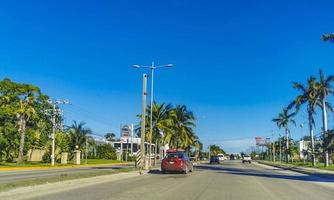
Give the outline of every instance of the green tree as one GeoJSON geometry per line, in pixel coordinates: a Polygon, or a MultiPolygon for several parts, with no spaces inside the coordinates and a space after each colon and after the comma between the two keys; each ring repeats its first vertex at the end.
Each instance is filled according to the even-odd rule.
{"type": "Polygon", "coordinates": [[[110,144],[101,144],[103,145],[98,145],[97,148],[97,156],[99,159],[103,159],[114,160],[116,159],[116,152],[114,147],[110,144]]]}
{"type": "Polygon", "coordinates": [[[108,133],[105,135],[105,139],[108,141],[113,142],[117,140],[115,140],[116,134],[114,133],[108,133]]]}
{"type": "Polygon", "coordinates": [[[167,133],[165,137],[165,142],[169,143],[170,147],[178,149],[179,148],[187,149],[189,146],[193,145],[198,138],[197,137],[193,129],[194,128],[196,127],[194,113],[188,110],[187,109],[185,105],[177,105],[176,108],[171,111],[171,115],[172,123],[171,132],[167,133]]]}
{"type": "Polygon", "coordinates": [[[292,119],[295,115],[295,113],[293,113],[289,114],[289,110],[286,108],[285,107],[281,113],[279,113],[278,117],[273,119],[272,121],[275,122],[279,129],[284,128],[285,132],[286,148],[286,161],[289,162],[289,156],[290,158],[289,149],[289,124],[297,125],[294,119],[292,119]]]}
{"type": "Polygon", "coordinates": [[[1,115],[3,116],[11,121],[15,119],[17,127],[17,131],[19,135],[19,149],[17,161],[18,166],[22,162],[24,154],[25,148],[25,142],[26,138],[27,128],[36,128],[36,122],[39,117],[38,105],[43,104],[48,97],[42,94],[39,88],[35,86],[28,84],[21,84],[13,82],[8,79],[4,79],[0,84],[0,106],[2,109],[1,115]]]}
{"type": "Polygon", "coordinates": [[[217,145],[210,145],[209,149],[211,154],[211,155],[215,156],[219,154],[226,154],[224,150],[220,147],[217,145]]]}
{"type": "Polygon", "coordinates": [[[300,109],[300,106],[304,104],[308,105],[307,106],[307,110],[309,126],[309,130],[311,139],[312,161],[312,165],[315,166],[316,164],[316,160],[314,152],[314,131],[315,123],[314,116],[316,112],[316,107],[319,103],[319,85],[314,77],[311,76],[307,81],[307,85],[305,86],[302,84],[297,82],[293,83],[293,88],[294,88],[301,92],[296,98],[289,106],[289,108],[295,108],[297,113],[300,109]]]}
{"type": "MultiPolygon", "coordinates": [[[[319,73],[318,89],[319,102],[318,104],[320,107],[322,111],[323,134],[324,136],[328,134],[328,127],[327,122],[328,124],[327,115],[327,109],[332,110],[332,108],[331,106],[326,100],[329,94],[334,92],[331,85],[334,81],[334,76],[331,76],[325,77],[321,69],[319,73]]],[[[325,167],[329,167],[328,152],[326,149],[324,152],[325,167]]]]}
{"type": "Polygon", "coordinates": [[[72,150],[76,150],[76,146],[82,151],[83,151],[86,144],[87,137],[92,134],[92,130],[86,127],[84,122],[80,122],[79,124],[75,121],[73,121],[73,123],[69,128],[68,126],[68,130],[71,140],[70,146],[72,150]]]}
{"type": "Polygon", "coordinates": [[[328,34],[326,34],[322,35],[320,39],[323,41],[327,41],[334,42],[334,34],[332,33],[328,34]]]}

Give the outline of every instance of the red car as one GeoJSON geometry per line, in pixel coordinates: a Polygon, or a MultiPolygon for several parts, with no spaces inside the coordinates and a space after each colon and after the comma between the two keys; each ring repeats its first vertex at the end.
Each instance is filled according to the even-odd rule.
{"type": "Polygon", "coordinates": [[[182,152],[175,152],[171,153],[168,153],[164,159],[162,160],[161,167],[161,171],[163,174],[167,172],[181,172],[185,174],[186,174],[189,172],[193,172],[193,164],[186,153],[182,152]]]}

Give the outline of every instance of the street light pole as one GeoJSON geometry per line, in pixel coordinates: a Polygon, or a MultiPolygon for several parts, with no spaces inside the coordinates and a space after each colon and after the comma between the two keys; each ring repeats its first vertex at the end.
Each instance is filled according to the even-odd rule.
{"type": "Polygon", "coordinates": [[[151,161],[152,147],[152,143],[153,127],[153,111],[154,95],[154,70],[155,72],[154,62],[152,62],[151,69],[151,87],[150,104],[150,126],[149,143],[149,165],[151,168],[151,161]]]}
{"type": "Polygon", "coordinates": [[[151,71],[151,86],[150,103],[150,124],[149,141],[149,148],[148,150],[149,156],[148,164],[151,168],[151,163],[152,145],[153,125],[153,113],[154,95],[154,77],[155,69],[167,67],[174,67],[172,66],[174,65],[170,64],[155,66],[154,62],[153,61],[152,64],[149,66],[134,65],[131,67],[136,68],[149,68],[151,71]]]}

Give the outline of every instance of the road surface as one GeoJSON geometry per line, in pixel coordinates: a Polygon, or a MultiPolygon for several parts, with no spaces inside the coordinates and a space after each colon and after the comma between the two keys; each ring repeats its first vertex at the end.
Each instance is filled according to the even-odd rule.
{"type": "Polygon", "coordinates": [[[10,183],[18,181],[35,179],[38,178],[42,178],[58,176],[65,174],[79,174],[96,172],[101,171],[108,171],[131,166],[123,165],[101,165],[99,166],[84,167],[62,168],[48,169],[28,170],[24,170],[4,171],[0,171],[0,184],[5,183],[10,183]]]}
{"type": "Polygon", "coordinates": [[[294,172],[277,169],[272,167],[268,167],[255,164],[243,164],[239,161],[226,161],[221,165],[199,165],[195,168],[195,172],[186,175],[182,174],[161,174],[157,171],[147,175],[133,177],[126,179],[95,184],[78,188],[66,190],[54,193],[37,191],[30,191],[35,194],[27,199],[42,200],[56,200],[60,199],[65,200],[93,200],[97,199],[128,200],[169,200],[173,199],[188,200],[263,200],[328,200],[334,198],[334,179],[306,175],[294,172]]]}

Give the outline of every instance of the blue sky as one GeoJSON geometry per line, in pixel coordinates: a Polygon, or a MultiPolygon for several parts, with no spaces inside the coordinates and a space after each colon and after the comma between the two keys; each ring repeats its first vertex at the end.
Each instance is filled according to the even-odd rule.
{"type": "MultiPolygon", "coordinates": [[[[138,123],[136,116],[140,111],[141,79],[143,71],[130,68],[134,64],[149,64],[152,60],[159,64],[172,63],[176,66],[172,69],[160,69],[156,75],[156,101],[177,104],[186,104],[196,115],[198,119],[197,133],[205,144],[218,144],[230,152],[242,151],[253,145],[255,136],[270,136],[272,131],[280,132],[270,120],[297,94],[291,87],[292,80],[302,82],[311,74],[316,75],[320,67],[328,74],[334,74],[334,44],[321,42],[319,38],[324,33],[333,32],[334,22],[333,1],[196,1],[181,0],[160,1],[0,1],[0,77],[8,77],[19,82],[27,82],[40,86],[44,92],[54,99],[60,98],[69,99],[72,104],[64,106],[66,122],[70,123],[73,119],[84,121],[99,135],[109,131],[119,132],[120,123],[138,123]]],[[[300,138],[307,130],[293,129],[293,137],[300,138]]],[[[298,119],[300,123],[306,120],[300,115],[298,119]]],[[[334,119],[330,117],[332,127],[334,119]]]]}

